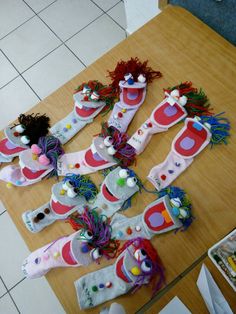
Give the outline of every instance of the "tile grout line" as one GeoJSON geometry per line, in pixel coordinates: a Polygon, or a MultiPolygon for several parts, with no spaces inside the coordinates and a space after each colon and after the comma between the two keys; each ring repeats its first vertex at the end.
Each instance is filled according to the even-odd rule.
{"type": "Polygon", "coordinates": [[[0,216],[6,212],[8,211],[6,210],[4,210],[4,211],[0,213],[0,216]]]}
{"type": "MultiPolygon", "coordinates": [[[[17,307],[16,303],[13,298],[10,292],[10,291],[12,288],[9,290],[6,285],[4,281],[0,275],[0,280],[1,280],[4,286],[7,291],[4,295],[0,297],[0,299],[4,296],[8,294],[12,301],[15,307],[19,314],[20,314],[20,312],[18,306],[17,307]]],[[[26,278],[22,278],[24,279],[20,281],[14,286],[13,287],[17,286],[17,284],[18,284],[24,280],[26,278]]]]}

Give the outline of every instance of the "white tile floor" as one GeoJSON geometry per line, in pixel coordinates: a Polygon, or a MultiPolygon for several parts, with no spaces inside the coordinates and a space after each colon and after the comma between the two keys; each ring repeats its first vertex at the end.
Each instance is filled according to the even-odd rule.
{"type": "MultiPolygon", "coordinates": [[[[58,88],[115,45],[126,37],[125,28],[126,28],[124,3],[120,0],[0,0],[0,129],[4,128],[22,112],[24,112],[58,88]]],[[[0,314],[7,314],[21,313],[26,314],[60,314],[65,312],[45,279],[35,280],[26,280],[21,273],[21,262],[30,253],[3,205],[0,202],[0,314]]]]}

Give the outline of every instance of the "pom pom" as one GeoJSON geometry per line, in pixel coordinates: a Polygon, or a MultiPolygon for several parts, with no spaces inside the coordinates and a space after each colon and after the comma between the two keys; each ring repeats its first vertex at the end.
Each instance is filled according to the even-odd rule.
{"type": "Polygon", "coordinates": [[[185,106],[187,102],[188,99],[187,98],[185,95],[181,96],[179,99],[179,103],[183,106],[185,106]]]}
{"type": "Polygon", "coordinates": [[[42,150],[37,144],[33,144],[31,147],[31,150],[33,154],[38,155],[42,152],[42,150]]]}
{"type": "Polygon", "coordinates": [[[40,155],[38,159],[39,163],[40,163],[45,166],[49,165],[50,163],[49,157],[48,159],[47,156],[43,154],[44,155],[40,155]]]}
{"type": "Polygon", "coordinates": [[[175,89],[171,91],[170,95],[175,98],[181,97],[180,96],[180,94],[178,89],[175,89]]]}
{"type": "Polygon", "coordinates": [[[20,137],[22,138],[20,139],[22,143],[26,145],[30,143],[30,140],[28,136],[25,135],[20,137]]]}
{"type": "Polygon", "coordinates": [[[107,151],[109,155],[113,155],[117,152],[115,148],[112,146],[110,146],[107,150],[107,151]]]}

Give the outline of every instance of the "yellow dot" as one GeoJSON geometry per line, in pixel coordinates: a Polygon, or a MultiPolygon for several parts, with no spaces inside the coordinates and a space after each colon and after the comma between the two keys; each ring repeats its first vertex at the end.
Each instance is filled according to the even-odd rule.
{"type": "Polygon", "coordinates": [[[124,108],[120,111],[122,111],[124,113],[128,110],[124,108]]]}
{"type": "Polygon", "coordinates": [[[32,158],[33,160],[37,160],[38,158],[39,157],[35,154],[32,154],[32,158]]]}
{"type": "Polygon", "coordinates": [[[139,267],[136,266],[131,269],[131,273],[135,276],[136,276],[140,275],[141,271],[139,268],[139,267]]]}
{"type": "Polygon", "coordinates": [[[66,127],[67,129],[71,129],[71,124],[67,124],[66,127]]]}
{"type": "Polygon", "coordinates": [[[9,182],[6,184],[7,188],[10,188],[8,189],[12,188],[13,184],[9,182]]]}
{"type": "Polygon", "coordinates": [[[68,167],[69,169],[73,169],[74,167],[74,165],[73,164],[69,164],[68,167]]]}
{"type": "Polygon", "coordinates": [[[59,252],[55,252],[53,255],[55,259],[59,257],[60,255],[60,253],[59,252]]]}
{"type": "Polygon", "coordinates": [[[65,191],[66,192],[63,188],[60,192],[60,195],[65,195],[65,191]]]}

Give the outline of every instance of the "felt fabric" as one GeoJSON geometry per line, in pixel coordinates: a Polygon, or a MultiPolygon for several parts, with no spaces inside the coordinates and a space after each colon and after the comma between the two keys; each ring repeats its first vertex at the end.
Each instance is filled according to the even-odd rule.
{"type": "Polygon", "coordinates": [[[128,143],[136,149],[136,154],[141,154],[144,150],[148,144],[154,134],[164,132],[168,130],[171,127],[176,124],[187,116],[187,112],[177,99],[173,98],[170,94],[166,93],[166,97],[153,111],[150,116],[133,135],[128,142],[128,143]]]}
{"type": "Polygon", "coordinates": [[[24,176],[23,176],[21,171],[21,167],[17,165],[10,165],[5,167],[0,170],[0,180],[1,180],[16,186],[25,186],[30,185],[34,183],[33,181],[27,181],[24,176]]]}
{"type": "Polygon", "coordinates": [[[81,241],[80,236],[80,231],[77,232],[72,234],[73,235],[63,237],[33,252],[23,261],[22,268],[23,274],[28,278],[33,279],[41,277],[53,268],[64,267],[77,267],[83,265],[87,265],[92,262],[92,258],[90,255],[90,250],[86,243],[81,241]],[[86,250],[83,251],[83,246],[86,246],[86,250]]]}
{"type": "Polygon", "coordinates": [[[145,209],[143,213],[134,217],[130,218],[120,214],[115,214],[111,220],[112,234],[116,239],[123,240],[128,240],[133,239],[139,237],[150,239],[157,234],[164,233],[182,227],[182,221],[173,214],[169,196],[165,195],[166,196],[162,197],[148,205],[145,209]]]}
{"type": "Polygon", "coordinates": [[[154,185],[157,190],[160,190],[171,184],[193,161],[193,158],[203,150],[210,142],[212,136],[210,130],[206,126],[202,124],[196,119],[186,118],[184,126],[176,136],[173,140],[171,150],[164,162],[152,168],[147,178],[154,185]]]}
{"type": "Polygon", "coordinates": [[[5,156],[1,154],[0,155],[0,163],[4,163],[11,162],[12,161],[14,157],[9,156],[5,156]]]}

